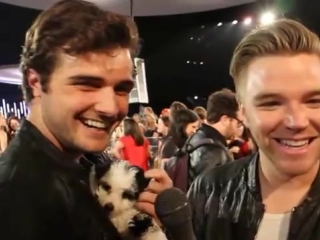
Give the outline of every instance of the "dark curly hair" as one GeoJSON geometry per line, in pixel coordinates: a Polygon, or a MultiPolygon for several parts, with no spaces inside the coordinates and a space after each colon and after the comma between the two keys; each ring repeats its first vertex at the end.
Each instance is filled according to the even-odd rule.
{"type": "Polygon", "coordinates": [[[106,12],[91,3],[80,0],[64,0],[57,3],[47,10],[41,13],[27,32],[21,57],[20,66],[23,76],[22,90],[26,101],[30,101],[33,97],[32,91],[28,85],[27,78],[29,69],[33,69],[39,74],[42,88],[43,91],[47,91],[50,76],[57,64],[59,53],[63,53],[74,56],[84,54],[90,52],[96,52],[110,48],[120,47],[127,48],[131,50],[132,55],[136,55],[139,47],[139,39],[136,25],[130,18],[110,12],[106,12]]]}
{"type": "Polygon", "coordinates": [[[199,120],[199,118],[197,114],[191,110],[187,109],[181,109],[176,112],[171,122],[169,127],[168,136],[172,137],[173,142],[175,143],[178,148],[181,148],[185,143],[188,138],[187,133],[186,135],[185,129],[188,124],[193,123],[199,120]]]}
{"type": "Polygon", "coordinates": [[[213,124],[219,122],[222,116],[227,116],[231,118],[235,118],[237,117],[237,113],[239,109],[239,104],[236,98],[236,95],[232,91],[227,89],[223,89],[223,90],[215,92],[209,96],[207,103],[207,122],[211,124],[213,124]]]}

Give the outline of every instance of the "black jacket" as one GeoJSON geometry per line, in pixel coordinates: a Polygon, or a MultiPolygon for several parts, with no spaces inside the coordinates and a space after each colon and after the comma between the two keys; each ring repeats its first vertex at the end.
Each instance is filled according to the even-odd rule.
{"type": "MultiPolygon", "coordinates": [[[[264,213],[264,208],[260,191],[260,187],[257,168],[258,164],[258,154],[212,169],[195,180],[188,193],[188,197],[192,206],[193,220],[193,225],[197,240],[254,240],[258,230],[259,225],[264,213]]],[[[320,240],[320,175],[319,172],[306,198],[299,206],[294,209],[291,219],[288,240],[320,240]]]]}
{"type": "Polygon", "coordinates": [[[28,121],[24,121],[19,132],[14,138],[0,159],[0,240],[19,240],[23,239],[30,240],[106,240],[120,239],[119,235],[91,193],[88,185],[90,162],[83,160],[86,164],[79,164],[68,158],[47,139],[28,121]]]}
{"type": "Polygon", "coordinates": [[[189,165],[192,174],[190,174],[191,182],[199,175],[206,171],[215,167],[226,163],[232,161],[232,159],[228,151],[226,139],[214,128],[204,123],[195,134],[191,137],[189,141],[190,145],[194,145],[194,143],[200,139],[207,138],[212,139],[215,144],[207,145],[198,148],[190,154],[190,161],[189,165]]]}

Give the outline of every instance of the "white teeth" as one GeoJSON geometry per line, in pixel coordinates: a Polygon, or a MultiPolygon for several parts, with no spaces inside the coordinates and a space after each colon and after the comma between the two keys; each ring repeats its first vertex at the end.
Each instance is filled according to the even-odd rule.
{"type": "Polygon", "coordinates": [[[106,125],[102,122],[97,121],[93,120],[84,120],[84,122],[87,126],[101,129],[105,129],[106,127],[106,125]]]}
{"type": "Polygon", "coordinates": [[[297,141],[291,140],[280,140],[280,142],[281,144],[286,146],[289,147],[301,147],[306,146],[309,142],[309,140],[301,140],[297,141]]]}

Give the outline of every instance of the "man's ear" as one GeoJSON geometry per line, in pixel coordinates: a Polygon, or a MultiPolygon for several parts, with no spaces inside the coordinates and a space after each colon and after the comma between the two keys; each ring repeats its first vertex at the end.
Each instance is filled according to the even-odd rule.
{"type": "Polygon", "coordinates": [[[242,105],[244,104],[240,104],[239,109],[239,113],[241,117],[240,120],[241,118],[243,123],[247,128],[248,124],[248,123],[246,115],[246,110],[244,106],[242,105]]]}
{"type": "Polygon", "coordinates": [[[34,69],[29,69],[27,75],[27,86],[32,89],[32,91],[33,97],[38,98],[36,97],[41,97],[42,89],[41,87],[40,76],[34,69]]]}
{"type": "Polygon", "coordinates": [[[230,121],[228,116],[226,115],[222,115],[220,118],[220,123],[221,121],[222,125],[229,125],[230,121]]]}

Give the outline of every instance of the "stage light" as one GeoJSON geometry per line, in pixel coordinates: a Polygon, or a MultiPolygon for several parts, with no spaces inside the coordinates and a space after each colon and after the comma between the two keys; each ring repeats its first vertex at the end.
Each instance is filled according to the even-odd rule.
{"type": "Polygon", "coordinates": [[[238,22],[239,21],[235,20],[231,23],[234,25],[238,23],[238,22]]]}
{"type": "Polygon", "coordinates": [[[191,63],[189,62],[191,61],[187,61],[187,64],[191,63]]]}
{"type": "Polygon", "coordinates": [[[200,62],[200,65],[203,65],[203,62],[200,62]]]}
{"type": "Polygon", "coordinates": [[[260,23],[263,25],[271,24],[271,23],[275,21],[275,15],[271,12],[267,12],[263,14],[260,19],[260,23]]]}
{"type": "Polygon", "coordinates": [[[245,25],[250,25],[252,22],[252,18],[249,17],[245,19],[244,22],[245,25]]]}
{"type": "Polygon", "coordinates": [[[219,22],[217,25],[218,27],[221,26],[222,26],[222,22],[219,22]]]}
{"type": "Polygon", "coordinates": [[[194,96],[194,99],[198,99],[198,96],[194,96]]]}

